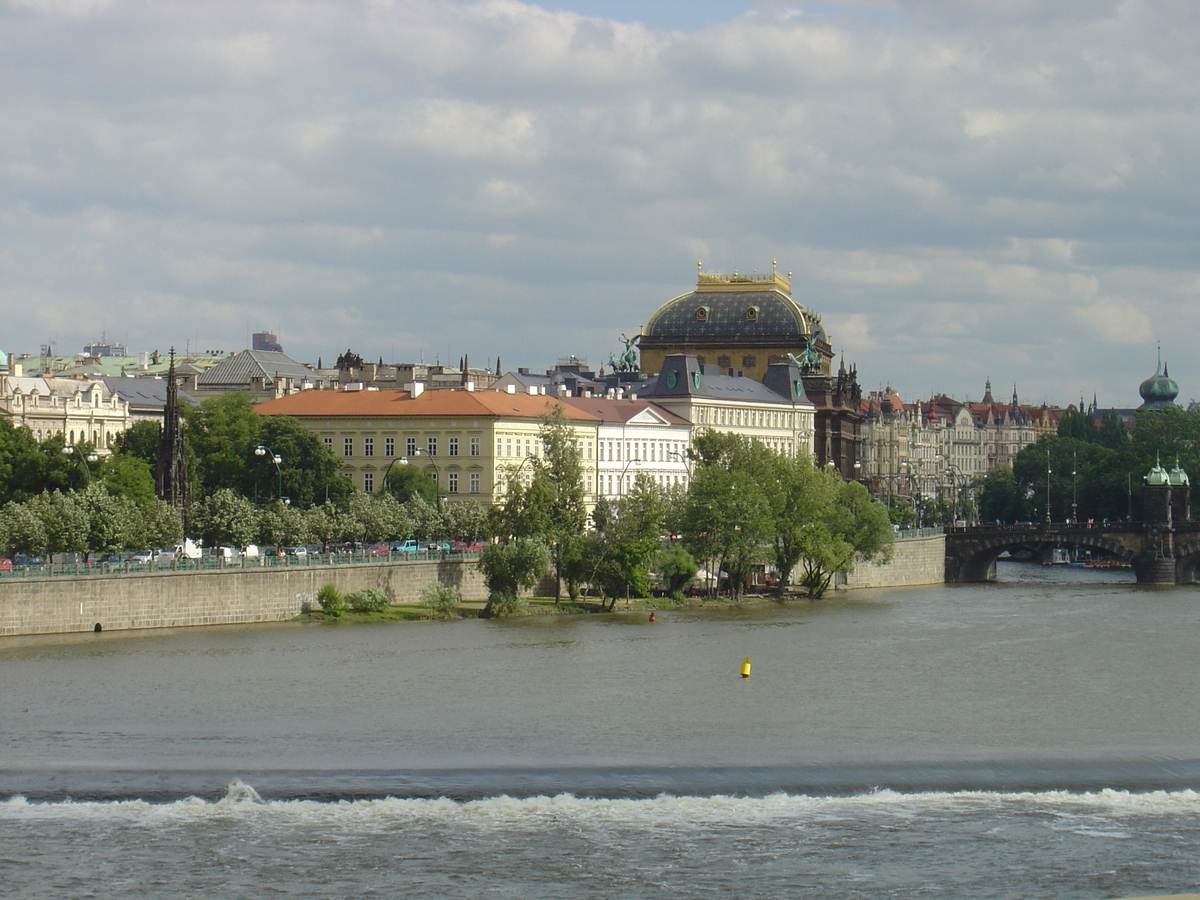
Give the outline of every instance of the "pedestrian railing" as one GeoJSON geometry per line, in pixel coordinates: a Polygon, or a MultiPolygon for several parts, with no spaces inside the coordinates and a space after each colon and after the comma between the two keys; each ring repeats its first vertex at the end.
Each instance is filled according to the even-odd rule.
{"type": "Polygon", "coordinates": [[[394,551],[383,552],[361,551],[344,551],[296,555],[265,554],[231,560],[222,557],[184,558],[143,562],[125,561],[81,561],[14,564],[11,569],[0,570],[0,579],[59,577],[116,576],[197,572],[250,571],[285,568],[322,567],[438,561],[478,560],[479,551],[426,550],[411,552],[394,551]]]}

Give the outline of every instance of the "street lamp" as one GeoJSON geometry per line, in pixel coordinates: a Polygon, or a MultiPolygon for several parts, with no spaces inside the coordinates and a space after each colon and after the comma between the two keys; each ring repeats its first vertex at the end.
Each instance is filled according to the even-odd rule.
{"type": "MultiPolygon", "coordinates": [[[[272,451],[264,445],[260,444],[254,449],[254,454],[259,457],[268,457],[275,466],[277,470],[278,482],[278,497],[280,501],[286,504],[289,502],[282,494],[282,472],[281,467],[282,457],[272,451]]],[[[255,503],[258,504],[258,472],[256,468],[255,493],[255,503]]]]}
{"type": "Polygon", "coordinates": [[[1078,450],[1073,451],[1072,488],[1072,524],[1078,524],[1077,505],[1077,458],[1078,450]]]}
{"type": "MultiPolygon", "coordinates": [[[[413,452],[415,456],[424,456],[429,458],[429,465],[434,469],[435,494],[440,488],[440,470],[428,452],[417,447],[413,452]]],[[[436,498],[437,507],[440,512],[441,504],[441,498],[439,494],[436,498]]]]}
{"type": "Polygon", "coordinates": [[[382,487],[385,492],[388,490],[387,483],[387,479],[393,466],[397,464],[404,465],[409,465],[409,460],[405,457],[397,457],[390,462],[385,469],[381,481],[382,487]]]}
{"type": "Polygon", "coordinates": [[[1045,520],[1047,524],[1051,523],[1050,501],[1051,479],[1051,468],[1049,447],[1047,447],[1046,476],[1046,513],[1045,520]]]}
{"type": "Polygon", "coordinates": [[[65,444],[62,449],[63,455],[69,455],[74,454],[83,462],[89,483],[92,479],[89,463],[98,461],[98,455],[92,451],[85,455],[76,446],[69,444],[65,444]]]}

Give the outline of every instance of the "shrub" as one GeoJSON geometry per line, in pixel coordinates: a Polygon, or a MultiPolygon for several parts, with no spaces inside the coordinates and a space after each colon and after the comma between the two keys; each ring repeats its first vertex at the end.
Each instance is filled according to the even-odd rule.
{"type": "Polygon", "coordinates": [[[347,599],[340,593],[335,585],[331,583],[326,583],[318,590],[316,599],[326,617],[337,618],[347,609],[347,599]]]}
{"type": "Polygon", "coordinates": [[[441,584],[437,579],[432,579],[420,592],[421,600],[427,608],[431,618],[458,618],[460,614],[460,597],[458,589],[454,586],[441,584]]]}
{"type": "Polygon", "coordinates": [[[355,612],[380,612],[388,608],[390,604],[388,598],[379,588],[369,587],[346,595],[345,601],[355,612]]]}

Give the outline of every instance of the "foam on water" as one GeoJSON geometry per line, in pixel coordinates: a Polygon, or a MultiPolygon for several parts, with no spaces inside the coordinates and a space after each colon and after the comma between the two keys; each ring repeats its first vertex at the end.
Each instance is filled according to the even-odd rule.
{"type": "Polygon", "coordinates": [[[1094,792],[1045,791],[1008,793],[975,791],[906,793],[882,789],[851,796],[813,796],[777,793],[762,797],[661,795],[653,798],[588,798],[566,793],[528,797],[499,796],[473,800],[384,798],[351,800],[264,800],[252,786],[235,779],[220,799],[214,801],[193,797],[162,803],[133,799],[110,801],[31,801],[19,795],[0,802],[0,820],[105,820],[152,826],[206,819],[271,820],[279,824],[352,824],[383,820],[395,822],[438,822],[479,828],[525,826],[568,821],[645,827],[778,822],[876,814],[892,817],[917,817],[932,813],[1034,812],[1071,818],[1101,815],[1108,817],[1200,814],[1200,792],[1194,790],[1135,792],[1107,789],[1094,792]]]}

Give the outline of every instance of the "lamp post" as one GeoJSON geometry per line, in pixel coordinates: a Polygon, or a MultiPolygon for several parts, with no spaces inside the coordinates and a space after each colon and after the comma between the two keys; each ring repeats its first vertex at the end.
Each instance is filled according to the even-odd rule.
{"type": "Polygon", "coordinates": [[[397,457],[390,462],[385,469],[381,481],[382,487],[385,492],[388,490],[387,483],[387,478],[393,466],[397,464],[404,465],[408,465],[409,461],[406,457],[397,457]]]}
{"type": "Polygon", "coordinates": [[[1051,523],[1050,501],[1051,481],[1051,475],[1052,471],[1051,467],[1049,446],[1047,448],[1046,475],[1046,510],[1045,521],[1047,524],[1051,523]]]}
{"type": "Polygon", "coordinates": [[[436,492],[440,491],[440,472],[439,468],[427,451],[417,448],[413,451],[415,456],[424,456],[428,458],[429,466],[433,467],[434,473],[433,477],[435,484],[435,502],[439,511],[441,508],[441,496],[436,492]]]}
{"type": "Polygon", "coordinates": [[[1078,452],[1076,449],[1073,453],[1072,486],[1072,524],[1078,524],[1078,520],[1077,509],[1078,505],[1077,500],[1077,458],[1078,452]]]}
{"type": "MultiPolygon", "coordinates": [[[[282,494],[282,472],[281,467],[282,457],[272,451],[264,445],[260,444],[254,449],[254,454],[259,457],[267,457],[275,466],[277,470],[278,482],[278,497],[281,502],[288,503],[282,494]]],[[[255,503],[258,504],[258,471],[256,468],[255,493],[255,503]]]]}
{"type": "Polygon", "coordinates": [[[98,455],[92,451],[85,455],[76,446],[69,444],[65,444],[62,449],[63,455],[68,455],[75,454],[77,458],[83,462],[87,475],[88,483],[92,480],[89,463],[98,461],[98,455]]]}

